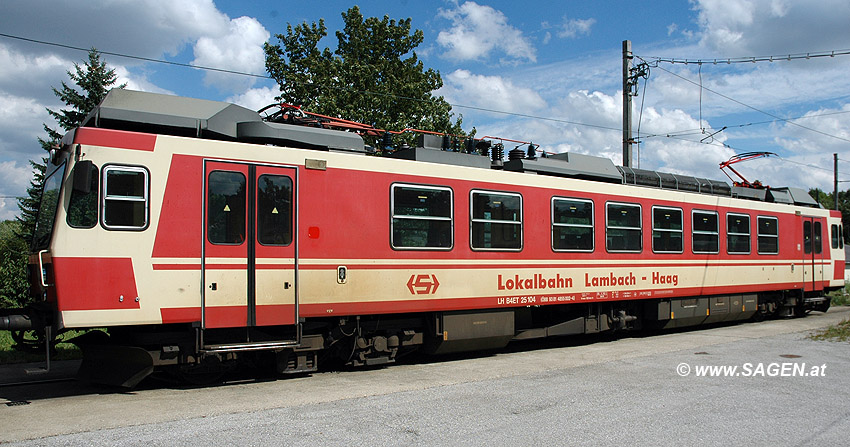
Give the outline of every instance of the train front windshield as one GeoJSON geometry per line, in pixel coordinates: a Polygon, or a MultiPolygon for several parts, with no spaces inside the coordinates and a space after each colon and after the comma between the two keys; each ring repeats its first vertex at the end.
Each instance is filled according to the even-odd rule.
{"type": "Polygon", "coordinates": [[[33,251],[43,250],[48,247],[52,233],[56,214],[58,209],[60,192],[65,172],[66,162],[63,161],[60,166],[57,167],[45,178],[44,185],[35,228],[33,236],[33,243],[32,247],[33,251]]]}

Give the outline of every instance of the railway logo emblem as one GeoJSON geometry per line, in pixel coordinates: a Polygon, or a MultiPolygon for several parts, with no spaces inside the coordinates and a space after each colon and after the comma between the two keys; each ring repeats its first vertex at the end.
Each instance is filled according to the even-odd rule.
{"type": "Polygon", "coordinates": [[[429,275],[427,274],[421,274],[417,275],[411,275],[407,283],[407,287],[411,294],[417,295],[428,294],[434,294],[440,284],[434,274],[429,275]]]}

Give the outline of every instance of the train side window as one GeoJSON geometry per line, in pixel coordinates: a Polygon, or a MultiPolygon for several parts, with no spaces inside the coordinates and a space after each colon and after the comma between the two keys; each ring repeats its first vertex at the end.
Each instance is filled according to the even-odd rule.
{"type": "Polygon", "coordinates": [[[834,249],[838,249],[839,247],[839,238],[838,225],[836,224],[832,224],[831,227],[831,248],[834,249]]]}
{"type": "Polygon", "coordinates": [[[292,181],[289,176],[264,174],[258,178],[257,197],[257,238],[260,244],[265,245],[285,246],[292,242],[292,181]]]}
{"type": "Polygon", "coordinates": [[[683,253],[683,218],[681,209],[654,206],[652,209],[653,220],[652,241],[652,248],[654,252],[663,253],[683,253]]]}
{"type": "Polygon", "coordinates": [[[593,201],[581,199],[571,199],[552,197],[552,246],[554,251],[580,251],[593,252],[594,246],[593,201]]]}
{"type": "Polygon", "coordinates": [[[694,210],[692,213],[692,250],[694,253],[711,254],[715,254],[719,253],[719,224],[718,213],[711,211],[704,211],[694,210]]]}
{"type": "Polygon", "coordinates": [[[727,215],[727,252],[730,254],[750,254],[750,215],[729,213],[727,215]]]}
{"type": "Polygon", "coordinates": [[[243,173],[231,171],[214,171],[209,174],[208,183],[208,216],[207,229],[209,241],[214,244],[229,245],[240,245],[245,241],[246,235],[246,179],[243,173]]]}
{"type": "Polygon", "coordinates": [[[844,234],[843,225],[839,225],[839,249],[844,249],[844,234]]]}
{"type": "Polygon", "coordinates": [[[392,215],[391,244],[393,249],[451,249],[453,245],[453,200],[451,188],[401,184],[392,185],[391,201],[392,215]]]}
{"type": "Polygon", "coordinates": [[[757,226],[758,230],[757,239],[757,248],[759,254],[778,254],[779,251],[778,240],[779,235],[778,230],[778,219],[775,217],[771,217],[759,216],[757,219],[757,226]]]}
{"type": "Polygon", "coordinates": [[[606,247],[608,251],[617,252],[640,252],[642,249],[642,231],[641,206],[637,204],[617,203],[608,203],[606,206],[606,247]]]}
{"type": "Polygon", "coordinates": [[[522,249],[522,198],[520,194],[509,193],[477,191],[473,190],[471,194],[471,248],[475,250],[514,250],[518,251],[522,249]]]}
{"type": "Polygon", "coordinates": [[[97,224],[98,216],[98,168],[93,164],[84,165],[79,163],[75,166],[74,170],[86,168],[90,171],[88,176],[90,179],[87,192],[80,188],[71,188],[67,217],[68,225],[75,228],[92,228],[97,224]]]}
{"type": "Polygon", "coordinates": [[[146,228],[148,224],[149,200],[149,177],[148,172],[144,167],[110,165],[103,168],[103,182],[102,223],[105,228],[112,230],[141,230],[146,228]]]}

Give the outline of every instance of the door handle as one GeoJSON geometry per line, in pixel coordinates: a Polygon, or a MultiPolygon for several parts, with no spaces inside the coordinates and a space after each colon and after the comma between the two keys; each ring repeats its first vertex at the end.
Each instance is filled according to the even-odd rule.
{"type": "Polygon", "coordinates": [[[284,282],[284,289],[289,289],[291,286],[290,282],[284,282]]]}

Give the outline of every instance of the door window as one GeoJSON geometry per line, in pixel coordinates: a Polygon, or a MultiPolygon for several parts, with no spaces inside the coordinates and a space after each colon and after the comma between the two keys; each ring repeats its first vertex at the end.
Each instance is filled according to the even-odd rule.
{"type": "Polygon", "coordinates": [[[244,242],[246,235],[245,219],[246,213],[246,178],[241,172],[221,171],[214,171],[209,174],[208,199],[208,237],[210,242],[214,244],[233,245],[239,245],[244,242]]]}
{"type": "Polygon", "coordinates": [[[257,235],[259,243],[265,245],[275,245],[279,246],[288,245],[292,242],[292,180],[287,176],[265,174],[259,177],[257,189],[257,235]]]}

